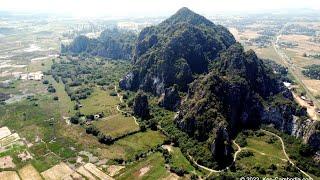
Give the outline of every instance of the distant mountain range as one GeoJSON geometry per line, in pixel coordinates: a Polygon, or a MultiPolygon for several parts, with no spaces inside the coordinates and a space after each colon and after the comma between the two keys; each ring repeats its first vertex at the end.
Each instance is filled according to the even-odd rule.
{"type": "Polygon", "coordinates": [[[112,59],[123,59],[127,60],[131,59],[135,40],[136,40],[136,34],[130,31],[121,30],[117,29],[107,29],[101,33],[100,37],[92,39],[85,36],[79,36],[75,38],[71,44],[67,45],[61,45],[61,53],[81,54],[84,55],[99,56],[112,59]]]}

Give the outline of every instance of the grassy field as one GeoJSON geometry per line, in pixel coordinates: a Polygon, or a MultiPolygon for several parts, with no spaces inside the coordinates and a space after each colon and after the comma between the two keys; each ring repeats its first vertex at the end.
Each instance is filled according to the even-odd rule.
{"type": "Polygon", "coordinates": [[[19,132],[20,135],[30,141],[34,141],[35,137],[38,136],[46,141],[50,140],[52,136],[52,126],[50,126],[49,121],[50,118],[55,118],[56,120],[60,118],[60,114],[57,110],[58,106],[57,102],[53,102],[52,97],[45,95],[40,96],[36,96],[35,100],[23,100],[19,102],[13,104],[9,104],[5,106],[0,106],[0,125],[4,126],[8,126],[9,128],[19,132]]]}
{"type": "Polygon", "coordinates": [[[122,169],[123,173],[118,176],[117,179],[151,179],[149,180],[157,179],[161,179],[166,177],[169,176],[169,172],[165,169],[164,163],[164,159],[161,153],[154,153],[145,159],[139,162],[137,162],[129,166],[123,170],[122,169]]]}
{"type": "Polygon", "coordinates": [[[171,162],[173,166],[178,167],[180,167],[184,169],[188,172],[191,173],[191,172],[195,172],[195,169],[186,158],[182,153],[180,149],[181,148],[176,147],[172,147],[172,151],[170,153],[172,156],[171,162]]]}
{"type": "Polygon", "coordinates": [[[283,64],[283,63],[281,59],[276,52],[272,46],[271,47],[265,48],[256,48],[255,51],[257,53],[258,57],[266,59],[269,59],[274,61],[279,64],[283,64]]]}
{"type": "Polygon", "coordinates": [[[46,79],[55,87],[56,91],[55,95],[58,96],[59,100],[58,106],[59,106],[60,113],[64,116],[70,116],[74,114],[75,113],[74,108],[75,103],[73,102],[67,94],[64,89],[64,84],[61,82],[57,83],[52,77],[53,76],[47,76],[46,79]]]}
{"type": "Polygon", "coordinates": [[[285,159],[285,156],[282,150],[281,143],[278,139],[275,139],[274,138],[273,136],[269,135],[266,134],[266,135],[259,137],[254,136],[252,137],[247,138],[247,143],[249,144],[245,147],[247,148],[255,151],[264,153],[269,156],[273,156],[273,157],[281,159],[285,159]],[[275,142],[271,143],[266,143],[271,139],[273,139],[275,140],[275,142]]]}
{"type": "Polygon", "coordinates": [[[118,113],[116,109],[116,105],[120,102],[118,98],[119,97],[110,96],[109,93],[112,92],[102,90],[98,88],[94,88],[94,90],[92,94],[91,93],[90,98],[85,99],[80,101],[80,103],[84,106],[79,110],[84,114],[93,114],[102,112],[107,116],[113,115],[118,113]]]}
{"type": "Polygon", "coordinates": [[[125,117],[125,116],[121,114],[116,114],[118,115],[113,115],[105,118],[101,120],[96,121],[95,120],[93,124],[103,133],[107,135],[109,135],[113,137],[117,137],[127,133],[139,130],[139,126],[137,125],[132,117],[125,117]]]}
{"type": "Polygon", "coordinates": [[[250,135],[246,138],[247,144],[245,147],[242,147],[242,151],[238,156],[236,163],[237,168],[249,173],[252,175],[260,176],[265,175],[271,176],[273,177],[278,175],[276,169],[283,169],[287,162],[282,150],[281,143],[278,139],[273,137],[272,135],[264,134],[259,135],[255,134],[254,135],[250,135]],[[270,168],[275,165],[275,169],[270,168]],[[244,155],[252,153],[250,155],[244,155]]]}
{"type": "Polygon", "coordinates": [[[98,150],[98,152],[102,154],[104,157],[112,159],[117,158],[121,158],[126,160],[134,158],[136,154],[141,153],[139,152],[144,152],[158,145],[163,143],[165,136],[159,132],[157,131],[146,131],[148,132],[143,132],[137,133],[133,135],[128,136],[115,142],[113,145],[107,146],[103,149],[98,150]]]}

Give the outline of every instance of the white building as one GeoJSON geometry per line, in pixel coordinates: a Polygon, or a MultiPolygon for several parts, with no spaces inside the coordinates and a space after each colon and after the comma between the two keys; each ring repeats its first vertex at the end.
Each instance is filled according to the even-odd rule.
{"type": "Polygon", "coordinates": [[[20,75],[20,79],[23,80],[34,80],[38,81],[42,80],[44,76],[42,72],[40,71],[36,72],[34,72],[22,74],[20,75]]]}

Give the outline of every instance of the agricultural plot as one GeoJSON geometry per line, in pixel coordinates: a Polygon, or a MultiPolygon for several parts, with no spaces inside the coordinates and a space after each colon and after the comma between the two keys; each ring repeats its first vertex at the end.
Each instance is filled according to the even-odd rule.
{"type": "Polygon", "coordinates": [[[135,121],[131,116],[127,117],[121,114],[116,114],[118,115],[113,115],[97,121],[94,121],[93,125],[97,127],[103,134],[113,136],[111,137],[116,137],[133,132],[139,130],[139,126],[135,123],[135,121]]]}
{"type": "Polygon", "coordinates": [[[129,166],[120,173],[116,178],[125,180],[126,179],[160,179],[168,177],[171,174],[165,169],[164,159],[161,153],[154,153],[145,159],[141,161],[135,163],[129,166]]]}
{"type": "Polygon", "coordinates": [[[53,167],[41,173],[41,174],[45,179],[50,180],[58,180],[63,179],[69,176],[73,173],[73,170],[64,163],[59,163],[61,164],[56,165],[53,167]]]}
{"type": "Polygon", "coordinates": [[[19,176],[20,176],[22,180],[41,180],[42,178],[37,170],[30,164],[23,167],[23,168],[18,171],[19,172],[19,176]]]}
{"type": "Polygon", "coordinates": [[[146,132],[141,132],[128,136],[117,141],[113,144],[109,146],[104,145],[103,148],[95,150],[104,158],[113,159],[122,159],[127,160],[135,158],[135,155],[139,154],[141,152],[145,152],[163,143],[165,136],[159,132],[157,131],[148,131],[146,132]]]}
{"type": "Polygon", "coordinates": [[[98,88],[94,88],[94,90],[92,94],[91,94],[89,98],[82,100],[80,100],[80,102],[83,107],[80,108],[80,112],[87,115],[91,114],[95,114],[103,112],[106,115],[104,116],[108,116],[113,115],[118,113],[116,109],[116,105],[120,102],[118,98],[114,96],[111,96],[109,95],[111,91],[105,91],[98,88]]]}
{"type": "Polygon", "coordinates": [[[15,171],[4,171],[0,172],[0,179],[3,180],[20,180],[19,176],[18,175],[15,171]]]}

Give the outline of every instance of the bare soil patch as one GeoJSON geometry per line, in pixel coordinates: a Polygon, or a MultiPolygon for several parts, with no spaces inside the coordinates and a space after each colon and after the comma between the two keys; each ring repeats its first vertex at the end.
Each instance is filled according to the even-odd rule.
{"type": "Polygon", "coordinates": [[[0,167],[1,169],[10,168],[15,168],[16,166],[13,162],[13,160],[11,156],[7,156],[0,158],[0,167]]]}
{"type": "Polygon", "coordinates": [[[106,180],[111,179],[109,180],[114,179],[112,178],[97,168],[94,164],[90,163],[88,163],[84,165],[84,168],[89,171],[94,175],[100,179],[106,180]]]}
{"type": "Polygon", "coordinates": [[[293,95],[295,99],[298,103],[300,105],[307,108],[307,112],[310,118],[314,120],[317,120],[318,118],[316,110],[316,107],[315,106],[311,106],[305,101],[300,98],[300,97],[293,93],[293,95]]]}
{"type": "Polygon", "coordinates": [[[125,166],[111,165],[107,168],[108,173],[110,176],[114,176],[118,174],[121,169],[125,168],[125,166]]]}
{"type": "Polygon", "coordinates": [[[173,173],[170,173],[170,175],[162,179],[167,180],[178,180],[179,178],[179,176],[173,173]]]}
{"type": "Polygon", "coordinates": [[[22,179],[23,180],[42,180],[42,179],[38,171],[30,164],[25,166],[19,170],[19,174],[22,179]]]}
{"type": "Polygon", "coordinates": [[[169,152],[173,152],[173,147],[170,145],[162,145],[162,149],[163,148],[169,151],[169,152]]]}
{"type": "Polygon", "coordinates": [[[50,180],[60,180],[69,176],[74,172],[70,167],[65,164],[66,163],[61,162],[60,164],[56,165],[49,169],[41,173],[41,174],[45,179],[50,180]]]}
{"type": "Polygon", "coordinates": [[[20,179],[18,175],[15,171],[2,171],[4,172],[0,172],[0,179],[3,180],[20,180],[20,179]]]}
{"type": "Polygon", "coordinates": [[[11,133],[11,132],[8,127],[1,127],[0,130],[0,139],[4,138],[5,137],[10,135],[11,133]]]}
{"type": "Polygon", "coordinates": [[[76,171],[86,178],[90,180],[96,180],[96,178],[87,170],[82,166],[80,166],[76,171]]]}
{"type": "Polygon", "coordinates": [[[145,175],[151,168],[151,166],[147,166],[142,168],[139,170],[139,177],[141,177],[145,175]]]}
{"type": "Polygon", "coordinates": [[[310,91],[316,95],[319,95],[320,93],[320,80],[303,80],[303,82],[307,87],[310,91]]]}

